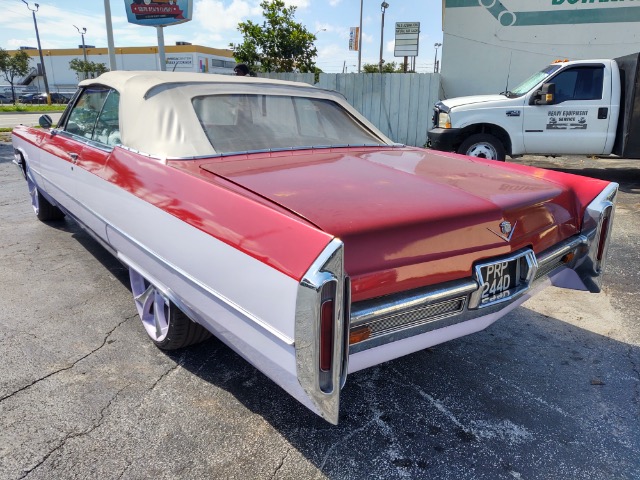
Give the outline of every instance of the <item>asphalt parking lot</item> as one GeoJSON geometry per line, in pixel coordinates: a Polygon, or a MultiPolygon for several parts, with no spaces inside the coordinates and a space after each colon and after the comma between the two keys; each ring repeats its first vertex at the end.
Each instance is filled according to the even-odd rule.
{"type": "Polygon", "coordinates": [[[0,143],[0,357],[0,479],[274,478],[389,479],[411,478],[466,479],[640,479],[640,199],[640,162],[579,157],[550,159],[526,156],[521,162],[604,178],[621,183],[605,290],[599,295],[550,288],[486,330],[349,376],[342,396],[340,425],[334,427],[316,417],[216,339],[184,351],[168,354],[156,349],[148,340],[136,314],[125,269],[71,220],[49,225],[37,221],[31,209],[24,179],[11,161],[11,146],[0,143]]]}

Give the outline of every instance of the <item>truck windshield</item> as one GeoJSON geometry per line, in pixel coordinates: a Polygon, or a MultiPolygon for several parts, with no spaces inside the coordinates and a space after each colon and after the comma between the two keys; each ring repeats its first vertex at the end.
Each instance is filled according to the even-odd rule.
{"type": "Polygon", "coordinates": [[[556,64],[548,66],[544,69],[536,73],[530,77],[522,83],[509,92],[507,92],[507,96],[512,97],[518,97],[523,95],[530,91],[534,87],[543,81],[550,76],[559,69],[561,68],[561,65],[556,64]]]}

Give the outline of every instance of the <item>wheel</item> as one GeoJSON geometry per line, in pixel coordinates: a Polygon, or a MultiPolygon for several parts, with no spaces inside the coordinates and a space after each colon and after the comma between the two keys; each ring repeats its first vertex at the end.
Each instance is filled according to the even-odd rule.
{"type": "Polygon", "coordinates": [[[26,176],[32,207],[38,219],[44,222],[51,221],[59,221],[63,219],[65,215],[59,208],[51,204],[39,191],[32,176],[30,169],[26,166],[26,176]]]}
{"type": "Polygon", "coordinates": [[[181,311],[157,288],[134,270],[130,268],[130,280],[135,303],[142,323],[147,333],[156,346],[164,350],[174,350],[204,341],[211,336],[210,332],[200,325],[192,321],[181,311]]]}
{"type": "Polygon", "coordinates": [[[506,155],[505,148],[501,141],[491,134],[474,134],[464,140],[456,152],[470,156],[495,160],[505,161],[506,155]]]}

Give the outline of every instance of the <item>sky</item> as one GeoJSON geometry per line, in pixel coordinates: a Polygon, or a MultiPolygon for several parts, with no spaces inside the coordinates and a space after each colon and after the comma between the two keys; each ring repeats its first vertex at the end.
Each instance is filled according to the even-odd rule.
{"type": "MultiPolygon", "coordinates": [[[[358,53],[348,49],[350,27],[359,26],[360,0],[284,0],[287,4],[296,6],[295,19],[318,37],[315,43],[318,53],[315,64],[327,73],[351,72],[357,71],[358,53]]],[[[243,42],[236,25],[241,21],[250,20],[262,24],[263,18],[259,0],[193,0],[193,21],[164,28],[165,45],[174,45],[177,40],[214,48],[228,48],[229,44],[243,42]]],[[[36,14],[42,49],[75,48],[82,44],[80,33],[74,26],[87,29],[84,43],[107,48],[107,40],[104,13],[104,0],[38,0],[39,8],[36,14]]],[[[421,72],[432,72],[435,52],[434,43],[442,43],[442,2],[438,0],[387,0],[389,6],[386,10],[383,43],[383,60],[401,62],[402,58],[393,56],[396,22],[420,22],[419,55],[416,60],[416,71],[421,72]]],[[[24,46],[37,46],[32,14],[22,0],[0,0],[0,47],[11,50],[24,46]]],[[[115,47],[157,46],[156,28],[134,25],[127,22],[124,4],[125,0],[110,0],[115,47]]],[[[381,36],[381,1],[363,0],[363,33],[362,64],[379,62],[381,36]]],[[[29,0],[29,7],[35,8],[35,2],[29,0]]]]}

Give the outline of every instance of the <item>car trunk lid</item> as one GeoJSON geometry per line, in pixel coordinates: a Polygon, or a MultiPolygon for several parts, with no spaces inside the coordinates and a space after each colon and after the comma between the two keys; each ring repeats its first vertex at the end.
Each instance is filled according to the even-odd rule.
{"type": "Polygon", "coordinates": [[[263,196],[313,223],[323,230],[341,239],[345,245],[345,269],[352,279],[353,300],[359,300],[471,276],[473,262],[532,246],[539,252],[577,232],[579,227],[575,196],[569,188],[531,174],[503,167],[501,163],[479,161],[460,156],[440,155],[419,149],[386,147],[314,150],[238,156],[202,163],[202,168],[263,196]]]}

